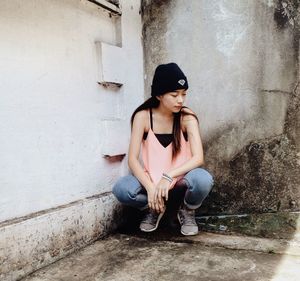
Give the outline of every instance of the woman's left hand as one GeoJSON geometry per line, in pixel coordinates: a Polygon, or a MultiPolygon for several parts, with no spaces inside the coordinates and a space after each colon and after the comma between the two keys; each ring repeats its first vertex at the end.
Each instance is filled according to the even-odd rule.
{"type": "Polygon", "coordinates": [[[155,194],[155,199],[162,203],[164,201],[163,198],[165,198],[167,202],[168,198],[168,194],[171,183],[167,180],[163,178],[159,181],[159,182],[156,187],[155,194]]]}

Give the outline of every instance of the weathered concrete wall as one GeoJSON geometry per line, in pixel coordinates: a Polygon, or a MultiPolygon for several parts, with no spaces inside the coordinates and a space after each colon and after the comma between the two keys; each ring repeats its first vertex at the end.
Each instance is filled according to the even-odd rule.
{"type": "MultiPolygon", "coordinates": [[[[295,77],[294,88],[290,93],[284,121],[283,129],[281,134],[275,137],[254,140],[248,145],[240,151],[228,162],[223,162],[218,168],[222,168],[222,172],[217,169],[217,183],[215,189],[203,206],[202,211],[206,210],[211,213],[276,212],[296,211],[300,209],[300,194],[299,190],[300,182],[299,174],[300,170],[299,119],[300,92],[299,89],[299,69],[295,77]]],[[[292,16],[292,10],[297,10],[298,6],[293,5],[298,1],[278,1],[274,7],[274,19],[278,32],[283,32],[288,29],[293,35],[293,43],[295,55],[299,55],[299,25],[296,20],[292,25],[292,18],[288,18],[286,15],[292,16]]],[[[295,65],[299,68],[299,59],[295,56],[295,65]]],[[[210,161],[210,165],[215,165],[210,161]]],[[[295,15],[299,15],[299,11],[295,15]]]]}
{"type": "Polygon", "coordinates": [[[289,211],[295,211],[300,209],[300,196],[299,191],[300,179],[299,175],[300,167],[300,153],[285,134],[274,138],[253,142],[248,145],[233,158],[229,162],[223,163],[223,170],[216,175],[216,186],[202,207],[201,212],[205,212],[213,214],[220,213],[245,213],[289,211]]]}
{"type": "Polygon", "coordinates": [[[5,281],[17,280],[27,274],[58,260],[67,255],[85,246],[106,235],[116,228],[122,219],[122,210],[113,198],[112,194],[99,196],[96,196],[75,202],[62,207],[54,208],[50,210],[40,212],[32,216],[19,218],[9,223],[0,225],[0,236],[1,240],[0,255],[0,280],[5,281]]]}
{"type": "Polygon", "coordinates": [[[0,280],[10,280],[44,265],[97,238],[117,226],[112,222],[116,201],[110,193],[112,186],[119,176],[127,172],[126,160],[115,155],[127,153],[130,129],[129,118],[133,110],[143,99],[143,62],[141,32],[140,2],[135,0],[118,1],[122,15],[116,16],[104,9],[86,0],[31,0],[27,1],[15,0],[0,1],[0,116],[0,258],[0,280]],[[122,87],[105,87],[99,84],[109,73],[114,78],[114,72],[118,73],[122,72],[122,87]],[[105,43],[101,54],[98,53],[96,42],[105,43]],[[113,66],[115,51],[121,59],[113,66]],[[56,250],[55,245],[61,245],[61,251],[56,250]]]}
{"type": "Polygon", "coordinates": [[[143,1],[143,26],[145,61],[145,91],[149,94],[152,75],[157,64],[172,61],[177,62],[187,74],[190,86],[187,104],[199,115],[201,130],[205,147],[207,167],[212,171],[216,179],[216,186],[200,212],[223,213],[258,212],[274,210],[298,210],[300,201],[299,181],[296,175],[300,173],[298,149],[291,137],[292,133],[296,141],[299,123],[295,113],[300,114],[295,102],[298,67],[298,42],[293,28],[287,24],[282,24],[282,18],[286,15],[278,7],[285,6],[284,1],[250,1],[225,1],[152,1],[143,1]]]}

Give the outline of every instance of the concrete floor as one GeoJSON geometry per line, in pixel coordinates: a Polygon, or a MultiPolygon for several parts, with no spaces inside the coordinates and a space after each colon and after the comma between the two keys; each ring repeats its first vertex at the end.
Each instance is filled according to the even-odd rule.
{"type": "Polygon", "coordinates": [[[201,232],[198,236],[188,238],[175,234],[167,235],[159,231],[151,234],[114,234],[87,247],[57,262],[30,275],[22,281],[98,281],[114,280],[119,281],[147,281],[168,280],[209,281],[220,280],[233,281],[237,280],[250,281],[263,281],[267,280],[278,281],[300,281],[300,243],[293,241],[225,235],[201,232]]]}

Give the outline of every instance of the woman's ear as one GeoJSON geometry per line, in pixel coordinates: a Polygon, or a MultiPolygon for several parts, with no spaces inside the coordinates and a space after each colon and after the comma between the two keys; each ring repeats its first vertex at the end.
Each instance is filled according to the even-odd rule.
{"type": "Polygon", "coordinates": [[[156,99],[160,101],[161,101],[161,96],[155,96],[156,99]]]}

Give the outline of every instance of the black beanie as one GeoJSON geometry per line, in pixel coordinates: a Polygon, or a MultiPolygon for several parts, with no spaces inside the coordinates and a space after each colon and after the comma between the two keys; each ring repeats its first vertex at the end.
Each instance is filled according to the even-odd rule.
{"type": "Polygon", "coordinates": [[[188,82],[186,77],[182,71],[176,63],[170,63],[168,64],[164,64],[158,65],[155,71],[152,83],[151,90],[151,96],[157,96],[165,94],[165,93],[175,91],[179,89],[188,89],[188,82]]]}

